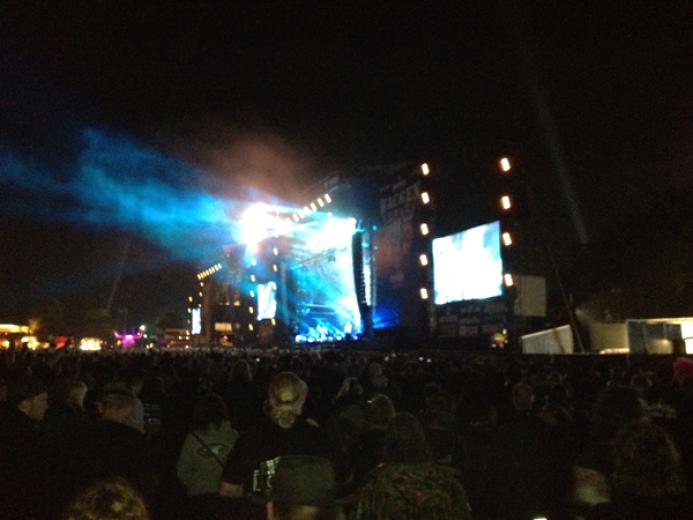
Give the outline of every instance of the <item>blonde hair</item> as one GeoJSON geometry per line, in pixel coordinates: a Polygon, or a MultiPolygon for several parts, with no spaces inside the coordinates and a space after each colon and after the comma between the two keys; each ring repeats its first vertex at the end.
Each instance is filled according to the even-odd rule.
{"type": "Polygon", "coordinates": [[[273,377],[270,382],[268,390],[268,400],[270,416],[274,422],[283,428],[287,429],[291,428],[302,411],[303,405],[307,396],[307,385],[295,374],[291,372],[281,372],[273,377]]]}
{"type": "Polygon", "coordinates": [[[114,478],[94,484],[78,495],[65,512],[62,520],[149,520],[150,516],[143,499],[129,484],[124,478],[114,478]]]}

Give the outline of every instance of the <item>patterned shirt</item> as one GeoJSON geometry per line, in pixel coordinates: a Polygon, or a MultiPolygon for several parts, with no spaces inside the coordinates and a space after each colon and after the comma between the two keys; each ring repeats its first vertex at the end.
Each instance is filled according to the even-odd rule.
{"type": "Polygon", "coordinates": [[[467,520],[471,519],[471,511],[464,488],[455,477],[453,470],[444,466],[430,463],[421,464],[389,464],[381,466],[371,473],[357,493],[357,503],[351,517],[352,520],[467,520]]]}

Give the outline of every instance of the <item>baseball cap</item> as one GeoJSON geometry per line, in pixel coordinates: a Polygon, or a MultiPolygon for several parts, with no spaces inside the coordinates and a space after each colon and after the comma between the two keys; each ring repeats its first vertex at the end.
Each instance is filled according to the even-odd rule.
{"type": "Polygon", "coordinates": [[[269,498],[274,501],[289,504],[328,507],[335,505],[336,491],[336,481],[331,462],[322,457],[301,455],[293,455],[280,458],[272,483],[272,489],[269,498]]]}

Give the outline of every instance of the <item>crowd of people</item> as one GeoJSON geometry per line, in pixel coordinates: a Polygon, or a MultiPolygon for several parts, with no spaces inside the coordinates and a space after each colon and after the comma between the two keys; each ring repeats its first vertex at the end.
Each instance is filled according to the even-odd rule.
{"type": "Polygon", "coordinates": [[[100,353],[4,351],[0,368],[0,500],[3,518],[40,519],[255,519],[530,519],[693,518],[688,484],[693,477],[693,359],[664,356],[524,356],[516,354],[414,351],[391,353],[343,349],[307,351],[202,350],[109,352],[100,353]]]}

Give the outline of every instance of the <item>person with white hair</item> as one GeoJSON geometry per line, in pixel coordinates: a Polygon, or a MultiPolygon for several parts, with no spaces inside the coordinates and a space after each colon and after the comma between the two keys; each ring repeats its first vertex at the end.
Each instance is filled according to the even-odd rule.
{"type": "Polygon", "coordinates": [[[277,457],[292,455],[303,455],[326,456],[328,451],[326,438],[320,429],[307,421],[301,416],[304,403],[307,397],[307,387],[303,381],[292,372],[281,372],[273,377],[269,385],[266,406],[266,417],[247,432],[241,435],[228,458],[223,473],[219,491],[222,496],[237,498],[248,494],[265,495],[269,489],[269,483],[274,475],[277,457]]]}

